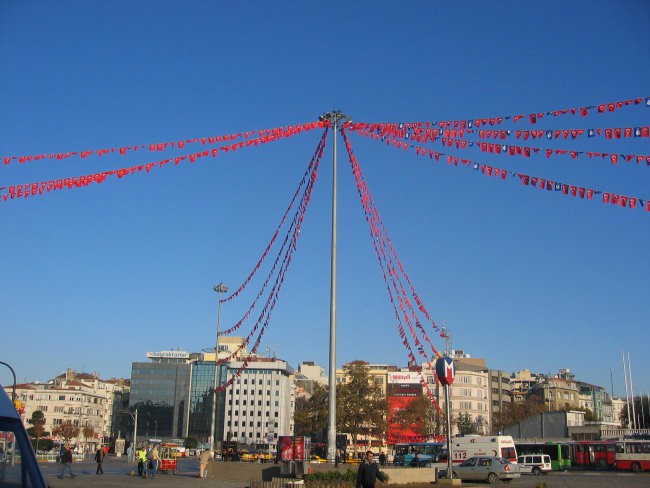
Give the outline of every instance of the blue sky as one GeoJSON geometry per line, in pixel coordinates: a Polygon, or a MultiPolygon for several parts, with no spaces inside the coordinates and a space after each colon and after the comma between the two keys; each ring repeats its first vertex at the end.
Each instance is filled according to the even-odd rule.
{"type": "MultiPolygon", "coordinates": [[[[311,121],[335,107],[359,121],[430,121],[534,113],[650,96],[650,66],[648,60],[650,5],[644,1],[446,2],[74,2],[0,2],[0,155],[36,154],[145,144],[275,127],[311,121]]],[[[103,376],[129,376],[131,362],[145,360],[145,352],[176,348],[196,351],[214,344],[217,304],[212,285],[222,281],[234,289],[245,279],[273,233],[321,136],[316,131],[192,164],[183,163],[97,185],[0,203],[0,253],[4,258],[0,298],[1,360],[12,364],[20,380],[49,379],[68,367],[98,372],[103,376]]],[[[568,367],[582,379],[624,393],[621,351],[630,351],[636,392],[650,391],[648,278],[649,274],[650,213],[529,188],[509,178],[504,182],[396,150],[351,133],[350,138],[387,229],[414,284],[435,320],[451,329],[453,346],[488,361],[490,367],[512,371],[525,368],[549,374],[568,367]]],[[[339,145],[338,364],[356,359],[404,365],[406,360],[345,154],[339,145]]],[[[295,365],[305,359],[328,366],[330,203],[332,141],[330,137],[295,257],[263,344],[295,365]]],[[[626,195],[649,198],[650,166],[582,158],[519,158],[455,150],[449,152],[501,168],[626,195]]],[[[162,159],[158,153],[142,152],[130,156],[39,161],[1,166],[0,186],[94,173],[162,159]]],[[[539,129],[650,126],[650,109],[636,106],[601,115],[544,119],[539,129]]],[[[551,148],[650,155],[650,139],[597,139],[556,140],[551,148]]],[[[237,321],[251,300],[243,297],[222,308],[223,327],[237,321]]],[[[0,369],[0,382],[9,383],[9,373],[0,369]]]]}

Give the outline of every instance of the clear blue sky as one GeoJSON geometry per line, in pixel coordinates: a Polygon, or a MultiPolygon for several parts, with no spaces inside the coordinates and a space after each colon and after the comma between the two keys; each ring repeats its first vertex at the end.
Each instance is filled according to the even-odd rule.
{"type": "MultiPolygon", "coordinates": [[[[440,2],[328,2],[0,1],[0,155],[31,154],[143,144],[307,122],[336,106],[359,121],[414,121],[460,119],[547,111],[650,96],[649,32],[650,6],[646,1],[440,2]]],[[[214,344],[217,304],[212,286],[221,280],[234,289],[247,276],[273,232],[321,135],[317,132],[191,164],[186,163],[82,188],[0,204],[2,275],[0,299],[0,359],[13,365],[20,380],[46,380],[68,367],[98,372],[103,376],[129,376],[131,362],[145,360],[145,352],[176,348],[196,351],[214,344]]],[[[454,347],[487,359],[490,367],[512,371],[525,368],[546,373],[569,367],[580,379],[609,387],[613,372],[615,394],[624,394],[621,351],[630,351],[636,392],[650,391],[649,212],[582,200],[493,179],[388,148],[353,134],[350,138],[385,224],[418,291],[435,319],[451,329],[454,347]]],[[[345,156],[340,151],[338,364],[356,359],[404,365],[406,360],[345,156]]],[[[295,258],[264,342],[293,364],[311,359],[328,366],[331,137],[295,258]]],[[[454,153],[502,168],[627,195],[650,198],[650,166],[561,157],[526,159],[482,154],[474,150],[454,153]]],[[[145,150],[128,157],[74,159],[0,165],[0,186],[86,174],[161,159],[145,150]]],[[[539,128],[650,126],[650,109],[635,107],[604,115],[543,120],[539,128]]],[[[558,140],[551,147],[650,155],[650,139],[609,140],[558,140]]],[[[242,299],[223,306],[223,327],[237,320],[251,301],[242,299]]],[[[0,368],[0,382],[9,383],[9,374],[0,368]]]]}

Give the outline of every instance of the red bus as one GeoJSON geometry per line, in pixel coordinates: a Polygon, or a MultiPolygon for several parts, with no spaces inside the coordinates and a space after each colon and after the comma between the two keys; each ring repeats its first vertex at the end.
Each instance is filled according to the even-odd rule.
{"type": "Polygon", "coordinates": [[[650,470],[650,439],[637,439],[631,440],[625,439],[616,443],[615,464],[615,468],[622,470],[630,470],[637,472],[650,470]]]}
{"type": "Polygon", "coordinates": [[[615,462],[616,440],[601,440],[575,441],[573,444],[573,466],[576,467],[590,468],[597,467],[602,469],[615,466],[615,462]]]}

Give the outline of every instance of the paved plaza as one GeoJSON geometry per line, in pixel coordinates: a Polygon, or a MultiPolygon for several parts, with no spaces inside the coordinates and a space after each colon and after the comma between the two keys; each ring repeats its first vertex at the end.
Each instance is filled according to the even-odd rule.
{"type": "MultiPolygon", "coordinates": [[[[244,488],[250,485],[250,480],[242,479],[237,481],[213,479],[199,479],[198,474],[198,462],[193,459],[181,459],[178,464],[179,472],[175,475],[159,474],[153,479],[146,479],[131,475],[134,466],[127,464],[125,458],[108,457],[104,465],[105,475],[95,475],[96,464],[92,462],[73,463],[73,471],[77,476],[73,479],[58,479],[57,476],[61,468],[61,464],[51,463],[40,464],[48,485],[52,488],[75,487],[94,487],[98,488],[156,486],[161,488],[168,487],[195,487],[244,488]]],[[[638,488],[650,486],[650,473],[642,473],[638,474],[612,471],[570,471],[561,473],[554,473],[544,476],[525,475],[504,486],[534,488],[590,488],[606,486],[608,488],[638,488]]],[[[436,484],[409,484],[407,488],[433,488],[436,484]]],[[[471,482],[462,484],[467,487],[490,486],[486,483],[471,482]]],[[[396,488],[402,485],[383,485],[387,488],[396,488]]],[[[247,471],[242,464],[242,473],[247,471]]]]}

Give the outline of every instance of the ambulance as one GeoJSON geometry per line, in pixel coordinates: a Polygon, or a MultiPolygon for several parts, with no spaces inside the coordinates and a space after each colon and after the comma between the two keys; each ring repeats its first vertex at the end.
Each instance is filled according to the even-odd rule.
{"type": "Polygon", "coordinates": [[[490,436],[472,435],[459,435],[451,439],[452,463],[461,463],[470,458],[479,456],[496,457],[504,458],[514,464],[517,464],[517,454],[514,441],[511,436],[494,435],[490,436]]]}

